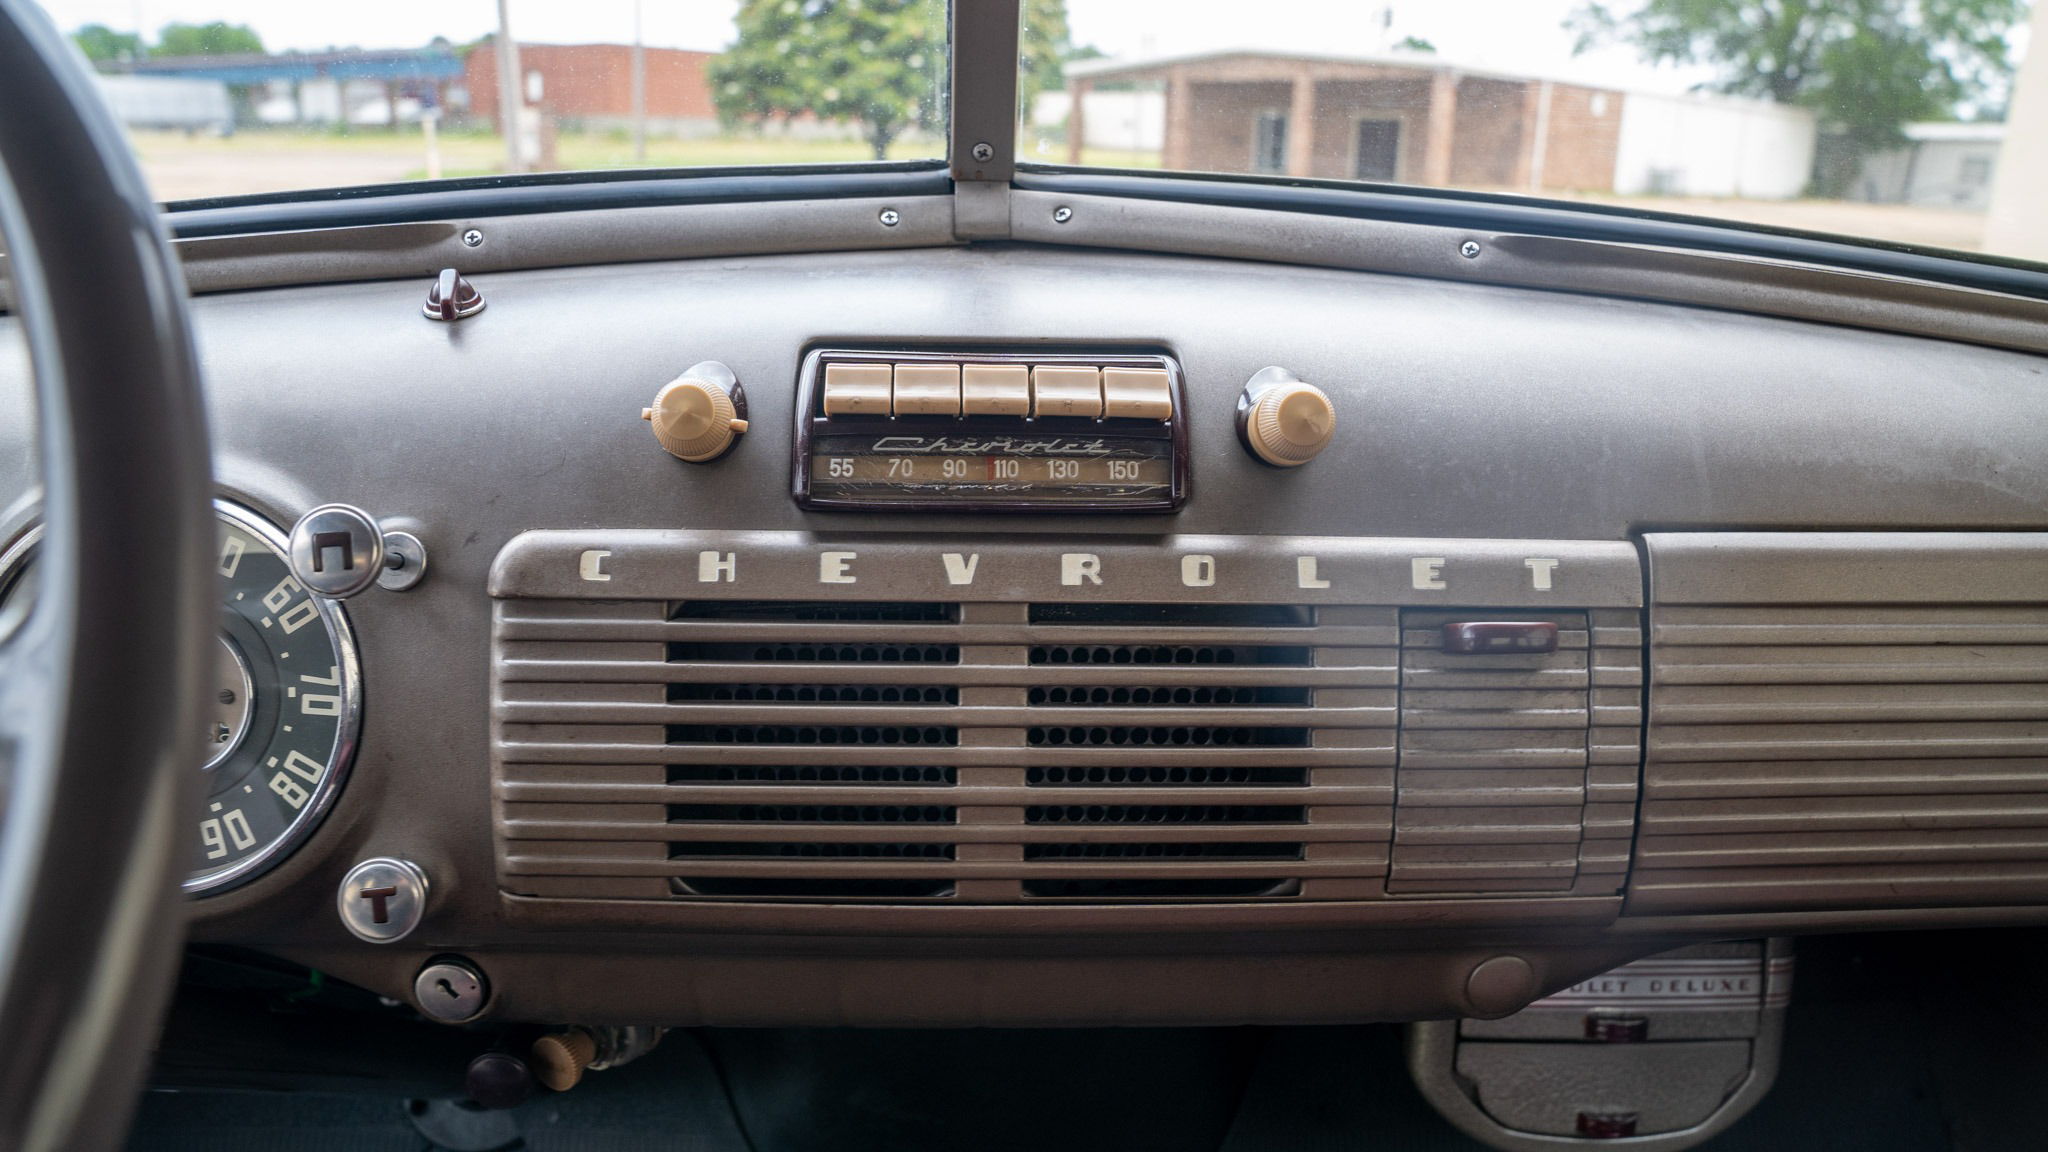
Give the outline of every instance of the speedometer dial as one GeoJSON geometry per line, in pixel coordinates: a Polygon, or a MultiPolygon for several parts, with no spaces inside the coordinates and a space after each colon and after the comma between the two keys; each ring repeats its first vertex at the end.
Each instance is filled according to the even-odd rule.
{"type": "Polygon", "coordinates": [[[310,595],[289,571],[283,535],[245,511],[219,501],[222,616],[207,732],[206,800],[198,822],[197,851],[184,887],[193,893],[218,890],[246,880],[278,861],[311,831],[331,804],[352,757],[359,719],[360,692],[354,647],[339,604],[310,595]]]}
{"type": "MultiPolygon", "coordinates": [[[[222,581],[220,626],[207,685],[208,713],[203,734],[204,802],[191,834],[191,865],[182,886],[194,895],[218,892],[250,880],[277,863],[310,834],[332,804],[350,765],[359,726],[361,694],[357,661],[348,624],[338,603],[311,595],[295,580],[286,561],[286,538],[250,511],[216,500],[220,543],[218,570],[222,581]]],[[[0,620],[26,613],[34,594],[32,563],[36,534],[29,535],[0,564],[0,620]]]]}

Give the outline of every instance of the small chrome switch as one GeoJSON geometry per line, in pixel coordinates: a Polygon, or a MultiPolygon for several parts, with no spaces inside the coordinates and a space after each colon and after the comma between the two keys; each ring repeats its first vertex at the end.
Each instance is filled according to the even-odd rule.
{"type": "Polygon", "coordinates": [[[419,866],[407,860],[389,857],[376,857],[359,862],[344,878],[337,893],[337,908],[344,926],[359,939],[374,943],[391,943],[402,939],[414,930],[423,918],[429,889],[428,878],[419,866]]]}
{"type": "Polygon", "coordinates": [[[385,544],[380,526],[368,513],[347,504],[328,504],[313,508],[298,520],[289,539],[289,561],[296,580],[309,591],[335,599],[349,598],[366,590],[375,583],[385,564],[385,544]]]}
{"type": "Polygon", "coordinates": [[[425,575],[427,560],[423,544],[414,534],[400,531],[385,532],[375,518],[359,508],[344,504],[324,504],[309,511],[296,522],[290,535],[287,558],[295,579],[308,591],[335,600],[356,596],[374,584],[393,591],[405,591],[417,585],[425,575]]]}

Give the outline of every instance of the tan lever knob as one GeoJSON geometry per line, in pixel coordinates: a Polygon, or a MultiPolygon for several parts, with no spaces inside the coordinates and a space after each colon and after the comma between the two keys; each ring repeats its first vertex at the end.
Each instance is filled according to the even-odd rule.
{"type": "Polygon", "coordinates": [[[1239,400],[1238,429],[1241,441],[1256,458],[1278,467],[1297,467],[1310,461],[1328,446],[1333,436],[1335,416],[1333,403],[1325,393],[1282,368],[1269,367],[1254,375],[1239,400]]]}
{"type": "Polygon", "coordinates": [[[659,391],[651,406],[642,410],[642,418],[650,422],[654,435],[665,450],[688,463],[704,463],[722,456],[748,428],[744,395],[730,370],[716,361],[707,361],[695,365],[659,391]]]}
{"type": "Polygon", "coordinates": [[[552,1091],[565,1092],[576,1085],[596,1055],[596,1044],[589,1032],[579,1027],[571,1027],[559,1032],[544,1036],[534,1042],[530,1050],[531,1066],[535,1078],[552,1091]]]}

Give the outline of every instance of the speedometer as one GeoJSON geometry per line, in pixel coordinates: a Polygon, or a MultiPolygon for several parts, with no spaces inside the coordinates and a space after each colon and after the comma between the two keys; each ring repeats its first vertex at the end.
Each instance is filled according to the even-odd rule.
{"type": "MultiPolygon", "coordinates": [[[[358,664],[347,621],[338,603],[309,594],[293,576],[286,559],[287,541],[279,531],[246,509],[217,499],[221,588],[220,630],[212,650],[212,672],[205,685],[209,710],[202,738],[205,799],[192,832],[190,865],[182,886],[193,895],[218,892],[250,880],[282,860],[311,833],[332,804],[350,765],[359,728],[361,693],[358,664]]],[[[39,530],[21,539],[0,565],[0,620],[24,613],[33,594],[32,560],[39,530]]]]}

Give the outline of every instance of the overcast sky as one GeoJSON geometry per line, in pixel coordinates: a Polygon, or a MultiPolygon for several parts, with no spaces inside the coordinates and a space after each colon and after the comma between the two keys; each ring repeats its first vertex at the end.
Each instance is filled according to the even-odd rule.
{"type": "MultiPolygon", "coordinates": [[[[1579,0],[1315,0],[1067,0],[1074,40],[1117,56],[1171,54],[1243,47],[1337,54],[1378,52],[1382,45],[1381,12],[1392,7],[1391,40],[1410,35],[1432,42],[1442,59],[1478,68],[1578,80],[1627,89],[1680,92],[1712,76],[1709,70],[1647,67],[1626,48],[1608,47],[1575,58],[1563,22],[1579,0]]],[[[477,38],[496,27],[496,0],[42,0],[63,28],[99,22],[120,30],[146,29],[151,36],[164,23],[222,21],[253,26],[272,50],[345,46],[416,47],[439,35],[460,42],[477,38]]],[[[557,43],[631,41],[636,0],[509,0],[515,39],[557,43]]],[[[731,42],[737,0],[640,0],[647,44],[717,51],[731,42]]]]}

